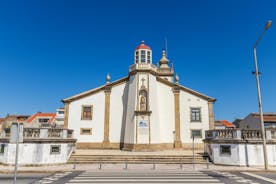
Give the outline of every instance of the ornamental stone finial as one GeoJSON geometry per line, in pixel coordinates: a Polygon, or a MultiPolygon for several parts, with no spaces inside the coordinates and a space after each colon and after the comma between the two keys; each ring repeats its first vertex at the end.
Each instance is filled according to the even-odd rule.
{"type": "Polygon", "coordinates": [[[110,83],[110,82],[111,76],[110,78],[109,72],[106,76],[106,83],[110,83]]]}
{"type": "Polygon", "coordinates": [[[179,84],[179,77],[177,73],[175,76],[175,83],[178,84],[179,84]]]}

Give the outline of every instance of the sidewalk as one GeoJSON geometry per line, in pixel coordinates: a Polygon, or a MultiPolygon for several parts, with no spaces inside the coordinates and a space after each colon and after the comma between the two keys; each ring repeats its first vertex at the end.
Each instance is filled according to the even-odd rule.
{"type": "MultiPolygon", "coordinates": [[[[206,170],[215,171],[244,171],[242,172],[249,171],[263,171],[263,167],[244,167],[234,166],[216,165],[210,164],[208,169],[206,164],[195,164],[194,170],[192,164],[183,164],[181,169],[181,164],[156,164],[154,167],[154,164],[128,164],[125,170],[126,164],[102,164],[100,167],[100,164],[77,164],[75,170],[73,164],[64,164],[60,165],[36,166],[18,166],[18,172],[25,173],[49,173],[67,171],[81,171],[85,170],[90,171],[101,172],[105,171],[110,172],[125,172],[130,171],[141,172],[150,171],[148,172],[157,171],[176,172],[197,170],[195,171],[208,171],[206,170]]],[[[14,169],[14,166],[10,166],[0,165],[0,173],[13,173],[14,169]]],[[[268,170],[276,171],[276,166],[271,166],[268,170]]]]}

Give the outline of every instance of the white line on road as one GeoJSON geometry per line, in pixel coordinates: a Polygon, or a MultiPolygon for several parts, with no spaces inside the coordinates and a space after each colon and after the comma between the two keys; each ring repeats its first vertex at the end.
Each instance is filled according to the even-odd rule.
{"type": "Polygon", "coordinates": [[[251,176],[262,180],[276,184],[276,180],[275,180],[268,178],[258,175],[252,173],[244,172],[240,172],[243,174],[251,176]]]}
{"type": "MultiPolygon", "coordinates": [[[[91,184],[91,182],[68,182],[70,183],[65,183],[68,184],[91,184]]],[[[201,184],[223,184],[225,183],[217,182],[205,182],[203,183],[201,184]]],[[[143,181],[143,184],[154,184],[151,182],[144,183],[143,181]]],[[[162,182],[162,184],[173,184],[171,182],[165,183],[162,182]]],[[[198,184],[193,182],[191,183],[182,183],[185,184],[198,184]]],[[[109,183],[102,183],[101,181],[101,184],[111,184],[109,183]]],[[[135,182],[131,183],[134,184],[135,184],[135,182]]],[[[136,182],[139,183],[141,182],[136,182]]]]}
{"type": "Polygon", "coordinates": [[[100,182],[98,181],[105,182],[115,182],[113,181],[120,182],[127,182],[125,181],[132,182],[138,182],[144,181],[149,182],[151,181],[163,183],[165,181],[171,182],[178,181],[188,182],[203,181],[209,182],[220,181],[216,179],[188,179],[182,178],[180,179],[161,179],[163,180],[155,179],[122,179],[118,180],[110,179],[88,179],[90,180],[84,179],[73,179],[69,181],[74,182],[100,182]]]}

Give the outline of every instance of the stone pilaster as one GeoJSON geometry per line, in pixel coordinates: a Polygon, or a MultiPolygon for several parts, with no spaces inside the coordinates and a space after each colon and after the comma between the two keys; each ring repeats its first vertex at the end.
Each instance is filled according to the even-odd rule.
{"type": "Polygon", "coordinates": [[[209,100],[208,105],[209,119],[209,129],[212,130],[214,129],[214,115],[213,106],[213,102],[210,102],[209,100]]]}
{"type": "Polygon", "coordinates": [[[69,111],[69,106],[70,102],[65,102],[65,106],[64,121],[64,128],[68,129],[68,125],[69,111]]]}
{"type": "Polygon", "coordinates": [[[180,89],[178,85],[175,85],[173,88],[174,96],[174,100],[175,116],[175,133],[174,148],[181,148],[182,146],[180,130],[180,89]]]}
{"type": "Polygon", "coordinates": [[[111,86],[108,84],[107,84],[104,90],[105,94],[105,108],[104,125],[104,138],[102,147],[105,148],[109,148],[110,144],[109,135],[109,130],[110,114],[110,102],[111,86]]]}

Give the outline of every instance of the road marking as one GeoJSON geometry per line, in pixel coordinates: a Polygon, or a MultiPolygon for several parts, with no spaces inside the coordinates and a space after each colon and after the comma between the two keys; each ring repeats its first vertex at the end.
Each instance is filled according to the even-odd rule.
{"type": "Polygon", "coordinates": [[[240,172],[243,174],[251,176],[262,180],[276,184],[276,180],[275,180],[261,176],[251,173],[245,172],[240,172]]]}
{"type": "Polygon", "coordinates": [[[237,176],[237,175],[226,172],[222,172],[218,171],[216,173],[228,178],[235,181],[235,182],[239,183],[243,183],[256,184],[260,184],[257,182],[255,182],[251,180],[247,179],[243,178],[245,177],[237,176]]]}
{"type": "MultiPolygon", "coordinates": [[[[70,182],[68,183],[64,183],[67,184],[91,184],[91,182],[70,182]]],[[[204,181],[200,183],[205,184],[223,184],[225,183],[218,182],[214,183],[214,182],[209,183],[211,182],[204,182],[204,181]]],[[[154,184],[151,182],[145,182],[147,183],[143,182],[143,184],[154,184]]],[[[197,183],[191,182],[193,183],[181,183],[184,184],[199,184],[197,183]]],[[[173,184],[170,182],[166,183],[162,182],[162,184],[173,184]]],[[[105,183],[101,182],[101,184],[111,184],[109,183],[105,183]]],[[[135,184],[135,182],[132,182],[132,184],[135,184]]],[[[137,183],[140,183],[138,180],[137,183]]]]}

